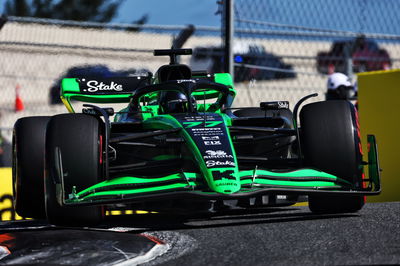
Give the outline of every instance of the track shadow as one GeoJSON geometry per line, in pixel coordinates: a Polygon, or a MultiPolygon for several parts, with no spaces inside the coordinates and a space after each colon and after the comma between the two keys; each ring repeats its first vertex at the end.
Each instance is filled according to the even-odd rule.
{"type": "Polygon", "coordinates": [[[189,229],[200,229],[234,226],[293,222],[330,219],[335,218],[358,217],[360,215],[355,213],[347,214],[332,214],[318,215],[310,212],[303,208],[295,208],[275,208],[261,209],[239,210],[232,210],[220,212],[217,214],[194,214],[174,216],[169,214],[161,214],[163,213],[140,215],[129,215],[122,217],[118,216],[114,217],[108,217],[105,222],[98,228],[120,227],[137,228],[137,230],[150,231],[176,230],[189,229]]]}
{"type": "MultiPolygon", "coordinates": [[[[262,224],[283,223],[337,218],[358,217],[358,213],[342,214],[331,214],[319,215],[311,213],[307,209],[300,207],[287,207],[283,208],[244,209],[219,211],[218,213],[210,213],[179,215],[173,215],[166,213],[136,214],[129,215],[107,216],[101,225],[94,227],[74,227],[74,229],[80,230],[108,230],[111,228],[125,228],[132,233],[142,233],[146,231],[180,230],[185,229],[199,229],[262,224]]],[[[40,220],[24,220],[20,221],[0,222],[0,233],[19,231],[54,230],[71,229],[71,227],[61,227],[49,225],[46,221],[40,220]]]]}

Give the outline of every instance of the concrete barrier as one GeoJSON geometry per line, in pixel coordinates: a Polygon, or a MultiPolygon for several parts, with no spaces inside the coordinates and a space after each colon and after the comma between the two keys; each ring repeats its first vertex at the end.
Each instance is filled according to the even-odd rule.
{"type": "Polygon", "coordinates": [[[381,195],[374,197],[370,197],[366,200],[373,202],[400,201],[400,195],[399,157],[400,147],[399,137],[400,127],[400,110],[398,104],[400,96],[400,70],[392,70],[388,71],[383,71],[369,72],[358,74],[358,79],[359,93],[358,97],[359,103],[359,116],[362,136],[364,136],[363,142],[364,152],[364,159],[366,159],[366,152],[367,150],[365,134],[374,134],[377,138],[380,166],[383,170],[381,174],[382,180],[382,191],[381,195]]]}

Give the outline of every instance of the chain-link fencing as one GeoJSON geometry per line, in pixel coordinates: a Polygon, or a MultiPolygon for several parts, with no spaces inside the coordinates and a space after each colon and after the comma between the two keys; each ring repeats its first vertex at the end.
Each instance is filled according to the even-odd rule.
{"type": "MultiPolygon", "coordinates": [[[[324,99],[327,85],[327,74],[334,72],[341,72],[347,74],[355,83],[356,79],[356,73],[366,71],[383,70],[400,67],[400,17],[396,14],[400,7],[400,2],[395,0],[383,0],[379,1],[367,0],[334,0],[330,1],[314,0],[284,0],[280,1],[268,0],[234,0],[234,7],[235,32],[233,46],[236,80],[251,80],[236,85],[239,90],[247,91],[242,99],[245,103],[253,105],[261,100],[289,100],[292,107],[301,97],[316,92],[320,95],[314,101],[324,99]]],[[[384,88],[378,88],[383,92],[384,88]]]]}
{"type": "MultiPolygon", "coordinates": [[[[323,100],[326,89],[327,74],[337,70],[346,73],[355,80],[354,72],[400,68],[400,17],[395,14],[400,6],[400,1],[392,0],[333,0],[329,1],[317,0],[284,0],[280,1],[266,0],[235,0],[234,12],[235,32],[233,43],[236,88],[238,92],[235,106],[256,106],[260,101],[288,100],[292,107],[301,97],[316,92],[320,95],[313,100],[323,100]]],[[[19,117],[34,115],[53,115],[67,110],[60,104],[52,104],[58,101],[55,91],[61,78],[66,75],[82,74],[94,72],[107,76],[120,74],[127,75],[150,71],[154,73],[159,66],[168,62],[167,57],[153,57],[152,50],[170,48],[174,38],[186,26],[169,26],[141,25],[140,32],[137,25],[85,23],[26,18],[10,17],[0,31],[0,80],[1,88],[0,107],[2,135],[10,140],[12,126],[19,117]],[[16,112],[16,91],[24,105],[23,110],[16,112]]],[[[196,70],[207,69],[212,72],[223,71],[223,52],[220,27],[206,27],[196,26],[195,32],[183,46],[195,49],[192,58],[182,57],[182,62],[189,64],[196,70]]]]}
{"type": "MultiPolygon", "coordinates": [[[[142,74],[148,72],[154,73],[160,65],[168,63],[168,57],[153,57],[153,49],[169,49],[175,37],[186,27],[171,26],[141,25],[141,31],[137,31],[137,26],[133,25],[115,24],[85,23],[27,18],[10,17],[0,32],[0,82],[1,86],[0,109],[0,126],[3,135],[9,140],[14,122],[20,117],[35,115],[52,115],[66,111],[59,98],[59,83],[61,78],[67,76],[71,77],[75,76],[94,75],[106,77],[142,74]],[[23,106],[16,104],[17,94],[23,106]]],[[[194,35],[186,42],[185,47],[208,46],[221,46],[220,29],[216,27],[196,27],[194,35]]],[[[182,57],[182,63],[188,63],[189,59],[182,57]]]]}

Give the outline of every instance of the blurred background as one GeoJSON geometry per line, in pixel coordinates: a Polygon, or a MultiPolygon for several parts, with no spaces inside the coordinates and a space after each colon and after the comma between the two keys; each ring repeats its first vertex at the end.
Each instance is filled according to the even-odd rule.
{"type": "Polygon", "coordinates": [[[0,4],[0,116],[0,165],[10,165],[10,144],[13,124],[19,117],[37,115],[52,115],[67,111],[59,99],[59,82],[62,77],[99,76],[103,77],[136,75],[150,72],[154,73],[160,65],[168,63],[168,58],[152,56],[152,50],[174,47],[193,48],[193,57],[181,57],[181,62],[189,65],[195,70],[207,70],[211,72],[226,72],[226,49],[230,49],[237,96],[234,106],[257,106],[260,101],[288,100],[292,108],[301,97],[316,92],[320,95],[313,100],[324,100],[328,73],[343,72],[355,80],[355,73],[400,68],[400,18],[397,14],[400,7],[400,0],[301,0],[228,0],[176,0],[172,1],[152,0],[142,1],[114,0],[2,0],[0,4]],[[232,30],[232,39],[227,43],[227,33],[232,30]]]}

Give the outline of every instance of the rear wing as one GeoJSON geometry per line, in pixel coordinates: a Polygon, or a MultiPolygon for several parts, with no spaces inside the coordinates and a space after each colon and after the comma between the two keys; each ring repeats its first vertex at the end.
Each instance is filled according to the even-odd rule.
{"type": "Polygon", "coordinates": [[[151,76],[133,76],[131,77],[123,77],[101,78],[64,78],[61,83],[61,100],[70,112],[74,112],[73,108],[71,104],[71,100],[75,100],[83,102],[98,103],[128,103],[133,92],[140,88],[147,86],[151,84],[151,76]]]}
{"type": "MultiPolygon", "coordinates": [[[[61,99],[69,112],[75,112],[71,104],[71,100],[93,103],[128,103],[133,93],[137,90],[152,84],[152,80],[151,76],[133,76],[129,77],[92,78],[64,78],[61,83],[61,99]]],[[[233,87],[233,82],[229,73],[222,73],[210,74],[193,72],[193,79],[198,80],[205,80],[222,84],[228,86],[231,94],[228,100],[229,106],[232,102],[236,94],[236,90],[233,87]]],[[[201,92],[194,92],[195,98],[213,98],[218,96],[218,91],[211,90],[205,93],[201,92]]]]}

